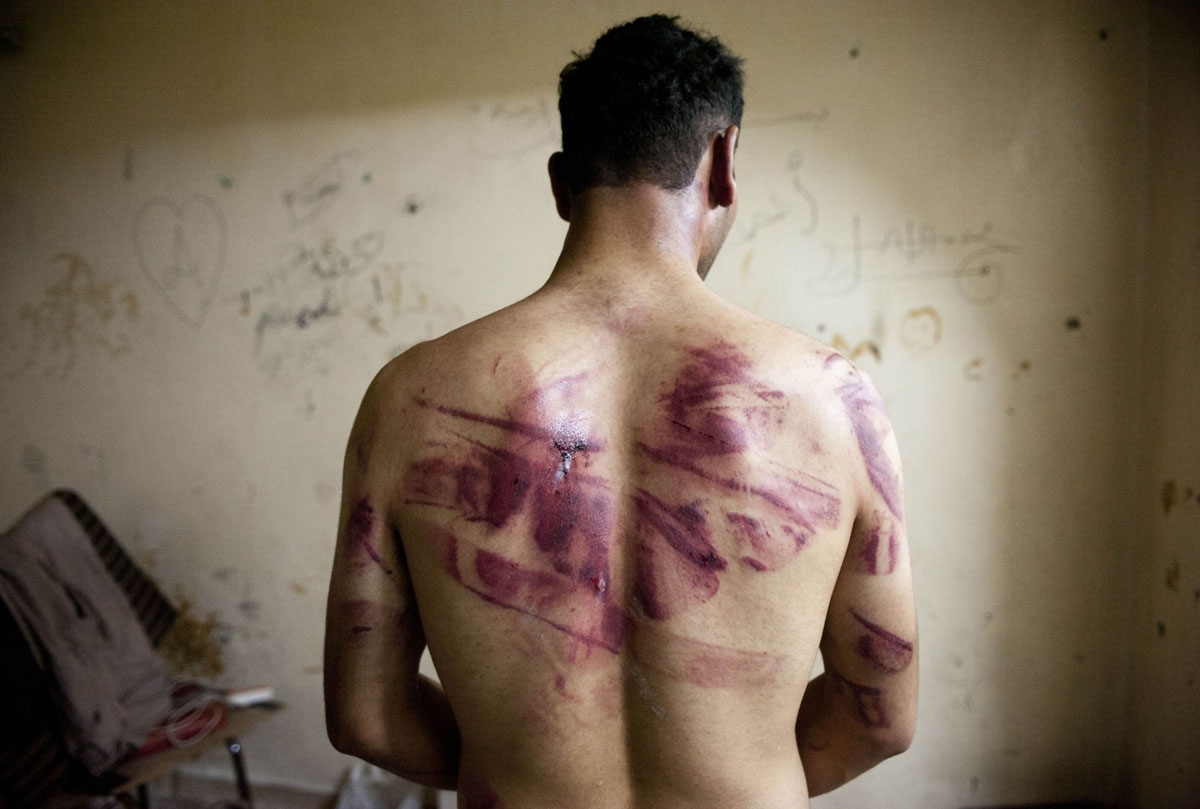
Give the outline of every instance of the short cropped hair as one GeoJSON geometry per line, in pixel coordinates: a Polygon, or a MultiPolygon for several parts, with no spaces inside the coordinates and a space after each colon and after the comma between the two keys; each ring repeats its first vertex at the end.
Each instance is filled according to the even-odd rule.
{"type": "Polygon", "coordinates": [[[651,15],[611,28],[599,37],[589,54],[579,55],[560,72],[559,99],[564,160],[568,185],[573,195],[593,186],[621,186],[636,182],[645,182],[676,191],[690,184],[710,136],[732,125],[740,125],[743,108],[743,62],[718,40],[683,27],[675,16],[651,15]]]}

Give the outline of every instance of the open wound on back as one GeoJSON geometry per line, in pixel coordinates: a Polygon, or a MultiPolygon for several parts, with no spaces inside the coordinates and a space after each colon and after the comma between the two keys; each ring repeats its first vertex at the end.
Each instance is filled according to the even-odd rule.
{"type": "MultiPolygon", "coordinates": [[[[635,622],[662,620],[716,595],[723,576],[735,565],[752,573],[776,570],[795,558],[819,527],[835,525],[841,504],[835,490],[821,480],[771,464],[765,457],[773,428],[783,420],[784,396],[754,378],[749,359],[730,344],[718,341],[707,347],[683,349],[687,360],[671,386],[658,396],[659,417],[641,433],[637,458],[642,486],[628,494],[635,527],[627,536],[615,537],[613,492],[606,479],[593,471],[593,461],[605,452],[605,440],[592,429],[590,413],[580,407],[586,372],[535,386],[533,372],[511,373],[505,387],[526,391],[502,413],[482,413],[458,407],[455,403],[418,399],[418,405],[436,412],[440,431],[427,440],[427,451],[405,472],[404,501],[451,512],[431,534],[448,576],[487,602],[534,617],[588,645],[618,652],[635,622]],[[609,553],[613,542],[635,542],[630,554],[635,569],[631,594],[610,579],[609,553]],[[503,546],[522,537],[536,549],[541,563],[536,568],[503,555],[503,546]],[[453,527],[461,520],[504,535],[493,545],[476,545],[453,527]],[[734,538],[738,556],[727,559],[714,544],[715,533],[734,538]],[[738,471],[753,467],[752,479],[738,471]]],[[[708,673],[701,685],[725,682],[708,673]]]]}

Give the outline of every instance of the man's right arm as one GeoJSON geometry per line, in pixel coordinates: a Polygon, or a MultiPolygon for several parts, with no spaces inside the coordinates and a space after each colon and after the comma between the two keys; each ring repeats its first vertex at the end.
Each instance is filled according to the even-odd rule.
{"type": "Polygon", "coordinates": [[[825,672],[808,684],[796,724],[797,741],[811,796],[828,792],[910,746],[915,729],[918,681],[916,612],[902,501],[902,484],[898,449],[889,422],[870,380],[855,373],[839,392],[848,413],[862,463],[861,500],[839,577],[831,596],[821,648],[825,672]]]}
{"type": "Polygon", "coordinates": [[[395,497],[393,460],[387,450],[397,442],[386,427],[404,423],[402,414],[384,408],[386,386],[376,381],[367,393],[353,429],[345,461],[342,507],[327,606],[325,646],[325,697],[327,730],[334,747],[416,782],[444,789],[456,788],[460,731],[440,685],[419,673],[419,662],[425,647],[425,638],[402,544],[393,527],[389,505],[395,497]]]}

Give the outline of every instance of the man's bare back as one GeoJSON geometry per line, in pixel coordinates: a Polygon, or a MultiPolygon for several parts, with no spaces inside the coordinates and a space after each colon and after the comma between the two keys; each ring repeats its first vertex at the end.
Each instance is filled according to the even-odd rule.
{"type": "Polygon", "coordinates": [[[334,744],[414,780],[459,790],[462,807],[796,807],[908,745],[916,712],[915,624],[896,443],[874,388],[848,361],[815,341],[744,312],[711,293],[695,271],[710,262],[731,221],[714,214],[698,229],[685,213],[720,169],[703,162],[695,194],[660,193],[655,188],[603,189],[566,201],[572,229],[555,273],[541,291],[516,304],[403,354],[381,372],[366,395],[347,450],[341,523],[328,610],[326,696],[334,744]],[[416,674],[426,642],[442,686],[416,674]],[[827,674],[808,683],[819,647],[827,674]],[[637,223],[669,220],[685,226],[647,229],[637,223]]]}

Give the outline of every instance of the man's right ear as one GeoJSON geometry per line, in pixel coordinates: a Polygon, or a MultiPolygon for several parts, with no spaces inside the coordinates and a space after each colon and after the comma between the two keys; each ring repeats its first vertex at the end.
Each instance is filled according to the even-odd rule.
{"type": "Polygon", "coordinates": [[[728,208],[734,203],[736,196],[736,182],[734,168],[734,161],[739,130],[738,126],[732,124],[714,138],[712,145],[713,155],[710,177],[710,199],[717,205],[728,208]]]}
{"type": "Polygon", "coordinates": [[[572,199],[566,172],[565,159],[562,152],[555,152],[549,157],[548,168],[552,192],[555,200],[558,215],[566,222],[570,222],[571,205],[572,199]]]}

